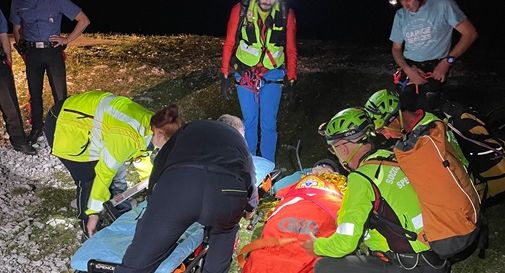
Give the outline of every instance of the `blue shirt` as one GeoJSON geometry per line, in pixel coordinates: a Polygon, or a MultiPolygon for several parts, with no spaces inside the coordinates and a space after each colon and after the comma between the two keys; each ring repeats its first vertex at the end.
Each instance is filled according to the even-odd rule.
{"type": "Polygon", "coordinates": [[[4,16],[4,15],[0,9],[0,33],[7,33],[8,31],[8,26],[7,21],[4,16]]]}
{"type": "Polygon", "coordinates": [[[403,54],[406,59],[420,62],[425,61],[443,58],[447,56],[450,50],[451,43],[451,39],[453,28],[466,19],[465,15],[456,4],[454,0],[428,0],[421,6],[417,12],[413,13],[401,7],[396,13],[391,31],[390,40],[395,43],[404,43],[404,50],[403,54]]]}
{"type": "Polygon", "coordinates": [[[64,15],[71,20],[74,20],[81,10],[79,7],[69,0],[12,0],[10,17],[10,21],[15,25],[20,25],[22,29],[22,38],[27,41],[37,42],[39,41],[48,42],[51,35],[60,35],[60,31],[62,15],[64,15]]]}

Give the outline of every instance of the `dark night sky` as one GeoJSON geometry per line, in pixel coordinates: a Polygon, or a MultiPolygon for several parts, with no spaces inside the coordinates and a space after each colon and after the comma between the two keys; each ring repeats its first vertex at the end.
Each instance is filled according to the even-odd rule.
{"type": "MultiPolygon", "coordinates": [[[[116,0],[74,0],[90,18],[92,22],[86,32],[118,33],[167,34],[191,33],[218,36],[224,36],[230,9],[238,0],[196,0],[192,1],[184,0],[128,0],[124,1],[116,0]]],[[[388,43],[389,32],[395,10],[384,0],[289,0],[297,15],[298,31],[298,37],[305,39],[330,39],[363,43],[368,44],[381,44],[388,43]]],[[[501,0],[482,1],[478,0],[456,0],[460,6],[477,28],[480,35],[479,42],[491,46],[495,45],[494,40],[498,37],[504,38],[505,28],[503,20],[499,22],[505,1],[501,0]]],[[[7,17],[9,11],[9,1],[4,0],[0,5],[7,17]]],[[[71,25],[67,20],[64,24],[64,32],[71,25]]]]}

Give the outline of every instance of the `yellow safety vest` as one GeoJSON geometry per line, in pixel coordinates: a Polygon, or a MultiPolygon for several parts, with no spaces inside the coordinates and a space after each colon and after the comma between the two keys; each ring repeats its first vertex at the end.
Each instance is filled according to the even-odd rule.
{"type": "Polygon", "coordinates": [[[152,138],[153,133],[150,127],[150,121],[153,113],[128,98],[114,95],[108,92],[100,91],[91,91],[71,96],[65,100],[57,119],[52,154],[58,157],[77,162],[83,162],[98,161],[95,170],[96,174],[88,203],[87,215],[101,211],[103,202],[110,199],[109,187],[119,168],[129,160],[136,159],[141,161],[134,165],[142,181],[149,178],[152,167],[149,154],[146,150],[152,138]]]}
{"type": "Polygon", "coordinates": [[[259,19],[257,0],[251,0],[248,9],[248,18],[241,27],[241,39],[238,44],[235,55],[239,61],[249,67],[253,67],[260,63],[267,69],[274,69],[284,64],[285,58],[284,50],[285,40],[285,26],[282,22],[280,8],[280,4],[277,2],[272,8],[270,14],[265,21],[271,21],[271,26],[266,31],[266,36],[264,42],[261,36],[261,29],[258,25],[258,17],[259,19]]]}

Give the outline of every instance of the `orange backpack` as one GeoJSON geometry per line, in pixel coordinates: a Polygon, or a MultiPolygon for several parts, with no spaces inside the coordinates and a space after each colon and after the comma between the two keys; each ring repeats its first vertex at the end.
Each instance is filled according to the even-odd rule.
{"type": "MultiPolygon", "coordinates": [[[[282,195],[282,199],[276,206],[266,221],[260,238],[243,247],[240,251],[237,258],[243,273],[269,273],[273,272],[296,273],[312,272],[316,258],[308,253],[301,247],[301,242],[309,238],[311,233],[318,237],[328,237],[336,231],[336,217],[342,201],[342,192],[337,184],[329,181],[328,176],[320,175],[308,175],[302,178],[297,182],[276,195],[282,195]]],[[[345,184],[345,176],[334,174],[341,182],[345,184]]]]}
{"type": "Polygon", "coordinates": [[[480,199],[472,181],[465,168],[457,159],[453,147],[447,141],[445,124],[440,121],[434,121],[425,126],[418,126],[409,136],[407,140],[396,145],[394,151],[399,164],[413,186],[420,200],[424,226],[424,232],[419,239],[428,243],[434,252],[442,258],[451,258],[465,250],[474,243],[479,233],[480,205],[480,199]]]}

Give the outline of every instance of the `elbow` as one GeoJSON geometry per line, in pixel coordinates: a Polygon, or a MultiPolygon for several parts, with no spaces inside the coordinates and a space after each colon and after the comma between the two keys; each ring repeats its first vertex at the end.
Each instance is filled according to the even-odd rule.
{"type": "Polygon", "coordinates": [[[89,18],[86,17],[84,20],[83,25],[84,29],[88,27],[90,24],[90,22],[89,18]]]}
{"type": "Polygon", "coordinates": [[[472,42],[476,40],[479,36],[479,35],[477,31],[474,31],[472,35],[472,42]]]}
{"type": "Polygon", "coordinates": [[[90,21],[86,14],[85,13],[81,11],[76,17],[78,24],[83,30],[90,25],[90,21]]]}

